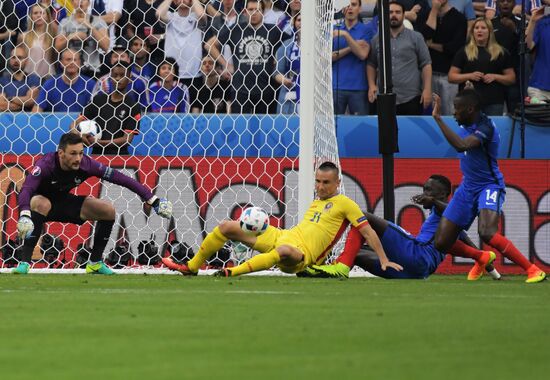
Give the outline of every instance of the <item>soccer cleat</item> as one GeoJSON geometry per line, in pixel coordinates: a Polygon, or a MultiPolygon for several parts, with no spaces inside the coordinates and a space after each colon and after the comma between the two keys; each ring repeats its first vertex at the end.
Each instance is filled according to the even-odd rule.
{"type": "Polygon", "coordinates": [[[191,271],[187,265],[183,264],[178,264],[168,257],[166,257],[161,260],[163,264],[171,270],[180,272],[182,275],[187,276],[196,276],[198,272],[195,272],[191,271]]]}
{"type": "Polygon", "coordinates": [[[116,273],[101,261],[94,264],[87,263],[86,268],[86,274],[94,274],[109,275],[113,275],[116,273]]]}
{"type": "Polygon", "coordinates": [[[527,272],[528,276],[526,281],[524,282],[529,283],[537,283],[545,280],[546,278],[546,273],[544,272],[539,268],[535,265],[533,264],[528,270],[527,272]]]}
{"type": "Polygon", "coordinates": [[[476,261],[473,267],[469,272],[467,277],[468,281],[475,281],[480,279],[483,275],[486,266],[490,265],[496,258],[496,254],[491,251],[484,251],[481,259],[476,261]]]}
{"type": "Polygon", "coordinates": [[[226,268],[224,268],[219,270],[214,273],[213,274],[214,277],[231,277],[231,270],[226,268]]]}
{"type": "Polygon", "coordinates": [[[303,271],[297,272],[296,275],[298,277],[310,278],[321,277],[323,273],[311,267],[306,267],[303,271]]]}
{"type": "Polygon", "coordinates": [[[28,273],[30,268],[30,264],[26,262],[19,262],[18,266],[12,270],[12,273],[15,274],[26,274],[28,273]]]}
{"type": "Polygon", "coordinates": [[[312,268],[321,273],[314,277],[331,278],[349,278],[350,268],[346,265],[342,263],[338,262],[331,265],[313,265],[312,268]]]}

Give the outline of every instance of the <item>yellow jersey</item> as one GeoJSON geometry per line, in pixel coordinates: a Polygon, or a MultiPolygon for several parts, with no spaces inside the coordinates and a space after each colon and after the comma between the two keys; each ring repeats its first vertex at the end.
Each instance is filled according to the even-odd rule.
{"type": "Polygon", "coordinates": [[[360,228],[368,224],[366,217],[356,202],[344,195],[340,194],[324,200],[314,200],[311,204],[302,221],[289,230],[301,237],[305,244],[305,248],[309,250],[314,262],[325,259],[324,258],[341,236],[350,223],[355,227],[360,228]]]}

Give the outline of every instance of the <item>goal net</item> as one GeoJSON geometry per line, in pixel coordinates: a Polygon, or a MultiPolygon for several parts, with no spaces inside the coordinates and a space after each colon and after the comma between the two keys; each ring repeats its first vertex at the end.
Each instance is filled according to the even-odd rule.
{"type": "MultiPolygon", "coordinates": [[[[60,136],[84,120],[94,120],[102,131],[102,137],[86,150],[96,159],[132,177],[174,203],[173,219],[166,221],[143,209],[143,202],[130,190],[93,178],[79,185],[73,193],[109,200],[116,206],[116,222],[103,259],[115,269],[142,268],[161,268],[160,257],[171,255],[177,261],[185,261],[196,251],[206,234],[225,218],[237,218],[245,205],[262,206],[271,216],[271,225],[288,228],[297,223],[304,208],[313,198],[314,168],[326,159],[338,163],[338,152],[333,118],[331,56],[333,0],[298,1],[166,0],[45,0],[29,2],[2,1],[0,13],[5,21],[0,27],[0,198],[3,206],[0,210],[0,271],[8,271],[20,261],[21,242],[17,239],[16,226],[19,215],[17,198],[26,177],[43,154],[56,151],[60,136]]],[[[81,269],[89,258],[95,226],[90,221],[81,225],[47,222],[33,256],[33,269],[81,269]]],[[[207,263],[211,268],[237,264],[254,253],[230,243],[207,263]]]]}

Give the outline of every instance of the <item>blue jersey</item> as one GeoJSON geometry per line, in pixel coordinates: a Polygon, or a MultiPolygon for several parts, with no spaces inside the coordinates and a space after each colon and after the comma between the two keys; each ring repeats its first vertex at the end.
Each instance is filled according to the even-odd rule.
{"type": "Polygon", "coordinates": [[[79,76],[76,81],[69,85],[64,82],[61,75],[59,75],[46,81],[40,91],[36,103],[43,111],[50,112],[82,112],[84,106],[90,102],[92,97],[92,93],[95,83],[94,79],[84,76],[79,76]]]}
{"type": "Polygon", "coordinates": [[[9,99],[16,97],[22,97],[27,95],[27,93],[31,88],[40,86],[41,79],[35,74],[31,74],[25,75],[24,79],[20,81],[12,77],[8,71],[0,79],[0,93],[2,93],[9,99]]]}
{"type": "Polygon", "coordinates": [[[490,185],[502,188],[505,187],[502,173],[500,172],[497,161],[497,157],[500,141],[500,134],[493,123],[486,115],[481,114],[479,120],[475,123],[469,126],[460,126],[459,135],[463,139],[471,135],[473,135],[479,139],[481,144],[476,148],[460,153],[460,167],[463,174],[462,186],[468,191],[477,192],[481,191],[490,185]]]}
{"type": "Polygon", "coordinates": [[[420,230],[416,238],[417,242],[425,243],[432,242],[439,223],[442,215],[439,215],[433,206],[429,215],[426,219],[422,225],[420,230]]]}
{"type": "Polygon", "coordinates": [[[151,84],[149,88],[151,101],[149,107],[150,112],[169,113],[184,113],[189,112],[189,92],[187,86],[179,84],[175,85],[172,89],[165,88],[160,81],[156,81],[151,84]]]}

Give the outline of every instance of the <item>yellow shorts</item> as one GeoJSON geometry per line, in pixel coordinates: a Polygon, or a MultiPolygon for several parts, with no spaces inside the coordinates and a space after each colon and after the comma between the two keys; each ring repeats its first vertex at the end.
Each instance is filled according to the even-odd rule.
{"type": "Polygon", "coordinates": [[[267,230],[262,234],[257,237],[257,240],[253,248],[258,252],[265,253],[284,245],[289,245],[299,250],[304,256],[303,261],[293,266],[289,266],[277,265],[282,272],[289,273],[296,273],[302,271],[307,267],[316,263],[314,258],[307,244],[301,236],[296,231],[290,230],[280,229],[272,226],[268,226],[267,230]]]}

